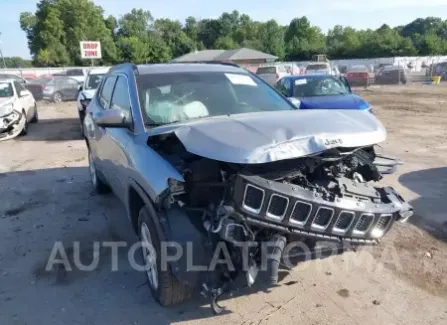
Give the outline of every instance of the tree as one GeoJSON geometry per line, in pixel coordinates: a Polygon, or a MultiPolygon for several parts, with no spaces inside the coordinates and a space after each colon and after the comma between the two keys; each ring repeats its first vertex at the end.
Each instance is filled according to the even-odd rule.
{"type": "MultiPolygon", "coordinates": [[[[93,0],[39,0],[36,13],[24,12],[20,14],[20,25],[26,35],[33,63],[38,66],[53,66],[90,64],[80,58],[79,42],[83,40],[96,40],[101,42],[103,58],[101,63],[108,64],[130,61],[137,63],[148,62],[165,62],[194,50],[213,49],[231,49],[246,47],[272,54],[286,60],[308,60],[315,54],[327,54],[334,59],[447,54],[447,21],[435,17],[419,18],[406,25],[394,27],[384,24],[378,29],[357,30],[348,26],[335,26],[325,35],[305,17],[295,18],[286,26],[282,26],[273,19],[265,22],[255,21],[249,16],[236,11],[222,13],[217,19],[197,19],[189,16],[183,24],[179,21],[164,18],[154,19],[150,11],[136,8],[118,18],[110,15],[106,17],[102,8],[94,4],[93,0]]],[[[14,59],[11,64],[23,64],[18,59],[14,59]]]]}

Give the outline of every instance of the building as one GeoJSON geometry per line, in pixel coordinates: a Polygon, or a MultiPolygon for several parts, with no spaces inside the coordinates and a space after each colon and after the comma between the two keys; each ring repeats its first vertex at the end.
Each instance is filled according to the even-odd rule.
{"type": "Polygon", "coordinates": [[[274,62],[278,57],[269,54],[254,50],[246,48],[239,48],[241,49],[225,50],[206,50],[193,52],[189,53],[177,58],[173,59],[172,62],[181,62],[185,63],[190,62],[199,62],[214,61],[231,62],[242,65],[257,64],[261,64],[270,62],[274,62]]]}

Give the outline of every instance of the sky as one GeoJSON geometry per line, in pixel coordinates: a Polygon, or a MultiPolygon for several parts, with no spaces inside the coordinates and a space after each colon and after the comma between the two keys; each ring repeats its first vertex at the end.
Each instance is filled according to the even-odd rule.
{"type": "MultiPolygon", "coordinates": [[[[336,24],[353,27],[357,29],[377,28],[386,23],[392,27],[406,24],[417,18],[432,16],[447,19],[447,0],[314,0],[310,1],[290,0],[275,1],[271,0],[229,0],[221,1],[199,0],[133,0],[129,1],[117,0],[93,0],[96,4],[102,6],[107,15],[112,14],[118,18],[133,8],[149,10],[155,18],[168,18],[183,21],[186,17],[191,16],[198,18],[218,18],[222,12],[230,12],[234,10],[247,14],[253,19],[263,21],[274,18],[280,23],[286,25],[295,17],[307,16],[313,25],[317,25],[325,32],[336,24]]],[[[20,13],[26,11],[35,12],[37,0],[0,0],[0,46],[4,56],[20,56],[24,58],[30,58],[25,34],[20,28],[19,19],[20,13]]]]}

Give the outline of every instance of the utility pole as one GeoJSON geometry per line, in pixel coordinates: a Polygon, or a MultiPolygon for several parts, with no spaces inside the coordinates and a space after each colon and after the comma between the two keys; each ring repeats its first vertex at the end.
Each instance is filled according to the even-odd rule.
{"type": "MultiPolygon", "coordinates": [[[[0,40],[0,55],[2,59],[4,68],[4,69],[8,68],[6,66],[6,64],[3,54],[1,50],[1,44],[2,44],[0,40]]],[[[0,31],[0,37],[2,33],[0,31]]]]}

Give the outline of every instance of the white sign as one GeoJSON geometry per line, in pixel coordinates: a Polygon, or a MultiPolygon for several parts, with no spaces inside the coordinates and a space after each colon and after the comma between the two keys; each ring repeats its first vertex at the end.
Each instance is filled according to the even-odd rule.
{"type": "Polygon", "coordinates": [[[226,73],[225,76],[229,79],[232,84],[240,85],[257,86],[257,85],[251,77],[247,75],[238,74],[234,74],[226,73]]]}
{"type": "Polygon", "coordinates": [[[296,79],[295,81],[295,85],[302,85],[307,84],[307,79],[296,79]]]}
{"type": "Polygon", "coordinates": [[[83,59],[100,59],[102,58],[101,47],[101,43],[98,41],[82,41],[81,43],[80,41],[81,57],[83,59]]]}

